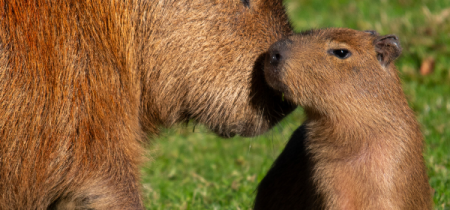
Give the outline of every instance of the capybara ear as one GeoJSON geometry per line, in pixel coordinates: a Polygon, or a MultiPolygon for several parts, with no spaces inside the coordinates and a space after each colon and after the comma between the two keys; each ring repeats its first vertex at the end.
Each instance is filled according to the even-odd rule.
{"type": "Polygon", "coordinates": [[[375,49],[377,53],[377,57],[379,61],[383,66],[387,66],[392,61],[399,57],[402,51],[398,37],[394,35],[387,35],[385,36],[381,36],[379,37],[374,41],[375,49]]]}

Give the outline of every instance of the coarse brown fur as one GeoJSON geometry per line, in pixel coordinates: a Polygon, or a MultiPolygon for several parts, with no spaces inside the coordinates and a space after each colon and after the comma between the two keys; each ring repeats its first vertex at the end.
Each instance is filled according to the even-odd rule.
{"type": "Polygon", "coordinates": [[[156,134],[159,126],[170,126],[176,123],[192,119],[204,124],[220,135],[228,137],[238,134],[245,136],[257,135],[267,130],[293,109],[292,105],[282,102],[265,82],[260,63],[270,45],[291,32],[281,1],[263,0],[246,1],[210,0],[159,0],[110,1],[106,0],[0,0],[0,209],[143,209],[139,191],[139,164],[142,160],[142,142],[148,134],[156,134]]]}
{"type": "Polygon", "coordinates": [[[308,209],[353,210],[371,209],[376,210],[398,209],[409,210],[432,209],[431,190],[429,185],[423,158],[423,138],[413,112],[409,107],[393,62],[401,54],[401,48],[397,37],[392,35],[380,36],[374,31],[365,32],[348,29],[325,29],[308,31],[278,42],[271,46],[264,68],[266,79],[270,85],[284,93],[286,99],[304,108],[307,118],[300,128],[294,133],[283,151],[259,186],[254,209],[308,209]],[[351,55],[339,58],[339,52],[350,52],[342,55],[351,55]]]}

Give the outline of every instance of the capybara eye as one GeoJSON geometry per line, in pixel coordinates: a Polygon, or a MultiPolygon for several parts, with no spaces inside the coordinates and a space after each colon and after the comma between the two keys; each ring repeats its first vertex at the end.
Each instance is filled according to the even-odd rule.
{"type": "Polygon", "coordinates": [[[351,52],[349,50],[345,49],[330,49],[328,52],[328,53],[337,57],[341,59],[345,59],[351,56],[351,52]]]}
{"type": "Polygon", "coordinates": [[[241,0],[241,2],[245,5],[243,6],[249,7],[250,5],[250,0],[241,0]]]}

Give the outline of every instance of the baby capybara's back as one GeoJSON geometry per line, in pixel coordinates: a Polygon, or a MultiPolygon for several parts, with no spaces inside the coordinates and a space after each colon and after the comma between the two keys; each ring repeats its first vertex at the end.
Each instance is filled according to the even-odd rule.
{"type": "Polygon", "coordinates": [[[338,209],[342,210],[379,209],[430,209],[432,205],[430,188],[422,155],[423,147],[423,138],[413,112],[409,107],[404,94],[393,61],[402,53],[398,37],[391,35],[381,36],[373,31],[358,31],[347,29],[325,29],[308,31],[278,42],[271,46],[266,61],[264,71],[266,80],[273,88],[283,92],[286,99],[304,108],[307,118],[300,128],[296,131],[259,186],[254,209],[338,209]]]}

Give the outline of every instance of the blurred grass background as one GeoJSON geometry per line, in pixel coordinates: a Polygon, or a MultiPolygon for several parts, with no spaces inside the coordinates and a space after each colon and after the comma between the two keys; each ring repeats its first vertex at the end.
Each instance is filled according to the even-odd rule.
{"type": "MultiPolygon", "coordinates": [[[[450,0],[424,0],[372,1],[366,0],[356,1],[340,0],[312,1],[286,0],[288,13],[296,31],[328,27],[346,27],[362,30],[375,29],[381,34],[395,34],[400,37],[404,53],[396,63],[403,81],[403,86],[411,106],[421,124],[426,143],[424,155],[428,170],[431,186],[435,189],[434,200],[436,209],[450,209],[450,54],[450,0]]],[[[292,133],[303,121],[302,109],[298,109],[270,132],[256,138],[243,138],[221,139],[201,126],[180,126],[164,131],[156,141],[152,141],[149,151],[150,160],[142,169],[142,179],[145,204],[148,209],[251,209],[256,187],[282,149],[292,133]]]]}

